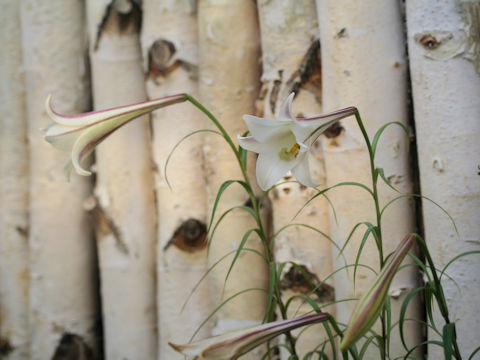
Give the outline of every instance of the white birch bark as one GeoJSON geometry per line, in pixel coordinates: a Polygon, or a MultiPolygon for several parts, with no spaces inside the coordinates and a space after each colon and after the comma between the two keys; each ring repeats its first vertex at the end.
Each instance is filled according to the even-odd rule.
{"type": "MultiPolygon", "coordinates": [[[[293,108],[297,117],[307,117],[321,113],[321,89],[320,46],[318,36],[318,25],[314,0],[292,1],[276,1],[258,1],[261,34],[263,62],[262,89],[258,106],[263,107],[258,111],[268,118],[276,118],[283,102],[292,91],[296,92],[293,108]]],[[[293,261],[303,268],[312,278],[307,279],[297,267],[286,266],[281,280],[284,302],[296,294],[306,294],[319,301],[320,305],[334,300],[333,287],[333,279],[326,284],[319,285],[332,271],[331,245],[328,239],[306,227],[294,226],[284,229],[275,239],[275,258],[277,262],[293,261]],[[310,284],[320,286],[316,294],[310,284]]],[[[325,198],[319,197],[292,221],[294,214],[315,194],[314,190],[295,183],[289,183],[278,186],[271,194],[274,233],[290,223],[299,223],[315,227],[328,234],[329,230],[328,204],[325,198]]],[[[307,330],[301,329],[295,331],[293,335],[302,334],[296,343],[298,355],[302,358],[325,340],[322,325],[314,325],[307,330]]],[[[317,169],[316,179],[325,184],[324,169],[321,147],[315,143],[317,156],[313,158],[312,169],[317,169]]],[[[313,309],[299,298],[293,302],[289,309],[289,317],[295,317],[313,309]]],[[[281,181],[293,180],[291,174],[287,174],[281,181]]],[[[289,358],[284,348],[281,348],[282,358],[289,358]]],[[[324,311],[335,312],[334,308],[329,308],[324,311]]]]}
{"type": "Polygon", "coordinates": [[[29,327],[28,290],[29,286],[28,217],[28,163],[27,128],[21,38],[20,5],[17,0],[4,2],[0,7],[0,21],[2,28],[0,36],[0,114],[0,242],[0,347],[5,359],[29,359],[29,327]]]}
{"type": "MultiPolygon", "coordinates": [[[[259,65],[259,37],[255,2],[239,0],[230,1],[222,0],[201,0],[199,4],[199,84],[200,100],[219,120],[233,138],[245,132],[246,127],[242,119],[243,114],[254,113],[254,103],[258,93],[259,65]]],[[[205,135],[205,157],[207,177],[207,198],[211,210],[217,191],[223,182],[230,179],[242,179],[240,169],[233,154],[225,141],[219,135],[205,135]]],[[[263,319],[266,302],[266,293],[256,290],[247,292],[235,298],[220,309],[215,316],[216,323],[212,333],[217,334],[233,328],[241,328],[248,324],[257,323],[263,319]]],[[[221,223],[211,241],[209,263],[212,264],[227,253],[238,248],[245,232],[256,226],[254,220],[245,211],[237,209],[228,215],[221,223]]],[[[240,256],[225,287],[224,300],[245,289],[258,288],[267,288],[267,266],[262,258],[250,252],[244,252],[240,256]]],[[[213,306],[220,305],[225,276],[233,255],[219,264],[212,273],[211,284],[211,293],[213,306]]],[[[217,214],[221,214],[229,208],[247,203],[249,197],[239,185],[232,185],[223,195],[217,214]]],[[[263,248],[259,239],[252,235],[246,246],[261,251],[263,248]]],[[[244,359],[257,359],[259,355],[249,354],[244,359]]],[[[250,165],[254,165],[254,159],[249,159],[250,165]]]]}
{"type": "MultiPolygon", "coordinates": [[[[444,213],[427,201],[422,200],[425,238],[437,267],[442,268],[455,256],[462,252],[478,249],[480,229],[480,201],[479,194],[480,184],[478,156],[480,152],[480,124],[479,120],[480,70],[479,39],[480,1],[423,1],[407,2],[408,39],[415,119],[422,194],[434,200],[452,216],[458,228],[458,235],[444,213]]],[[[446,273],[454,279],[455,283],[445,277],[443,284],[450,313],[450,320],[456,323],[460,350],[463,357],[468,358],[474,349],[479,346],[480,318],[478,311],[478,299],[480,295],[480,266],[477,255],[464,258],[448,268],[446,273]]],[[[443,357],[443,348],[429,345],[428,358],[433,359],[443,357]]],[[[437,310],[435,314],[436,326],[441,330],[444,323],[440,314],[437,310]]],[[[433,331],[429,331],[429,340],[435,340],[436,336],[433,331]]]]}
{"type": "MultiPolygon", "coordinates": [[[[164,171],[168,156],[177,143],[185,136],[193,131],[203,128],[204,124],[201,113],[190,104],[186,103],[156,111],[152,116],[153,138],[153,153],[155,165],[155,186],[158,212],[157,217],[158,229],[157,266],[158,285],[157,298],[159,345],[158,359],[184,359],[181,355],[168,346],[168,342],[187,343],[196,329],[211,312],[208,281],[204,280],[189,300],[188,306],[182,311],[182,306],[196,284],[207,270],[206,235],[206,198],[202,148],[203,138],[200,133],[188,139],[176,150],[169,163],[168,174],[169,188],[164,171]]],[[[143,7],[142,44],[144,57],[147,61],[147,93],[151,99],[183,92],[188,92],[197,98],[198,38],[196,10],[190,0],[172,1],[146,0],[143,7]]],[[[207,338],[210,334],[209,327],[205,326],[198,334],[199,338],[207,338]]]]}
{"type": "MultiPolygon", "coordinates": [[[[407,122],[407,87],[403,32],[400,5],[392,1],[366,1],[358,2],[347,0],[317,0],[322,52],[323,93],[324,109],[328,111],[349,106],[356,106],[359,110],[370,137],[384,124],[391,121],[407,122]]],[[[324,145],[328,186],[344,181],[355,181],[371,186],[371,177],[367,150],[363,138],[354,118],[341,121],[344,129],[339,135],[326,141],[324,145]]],[[[337,211],[338,224],[331,218],[331,230],[333,239],[343,245],[354,225],[364,220],[375,223],[374,202],[366,192],[356,187],[343,187],[331,191],[329,195],[337,211]]],[[[398,127],[393,127],[385,131],[379,143],[376,159],[377,166],[382,167],[387,178],[402,192],[410,193],[412,188],[408,161],[407,144],[403,131],[398,127]]],[[[414,218],[412,202],[405,199],[398,201],[386,211],[382,221],[384,256],[388,254],[405,235],[413,230],[414,218]]],[[[360,297],[371,281],[373,274],[364,269],[357,271],[356,293],[353,284],[353,270],[339,272],[335,279],[337,299],[360,297]]],[[[392,323],[396,322],[403,299],[417,284],[415,267],[408,267],[397,274],[390,288],[390,298],[392,306],[392,323]]],[[[374,239],[369,237],[359,262],[378,268],[378,257],[374,239]]],[[[363,236],[364,227],[353,236],[345,252],[347,262],[353,264],[363,236]]],[[[405,329],[408,344],[412,346],[421,341],[421,327],[413,322],[407,322],[405,329]]],[[[344,302],[337,305],[338,320],[344,323],[348,321],[355,302],[344,302]]],[[[392,333],[390,355],[394,357],[405,353],[396,327],[392,333]]],[[[379,188],[381,207],[398,194],[381,184],[379,188]]],[[[418,318],[419,312],[418,303],[411,303],[408,318],[418,318]]],[[[337,258],[337,268],[343,265],[342,258],[337,258]]],[[[369,357],[379,358],[376,349],[369,357]]],[[[381,331],[378,321],[375,330],[381,331]]]]}
{"type": "Polygon", "coordinates": [[[34,1],[24,0],[22,4],[22,39],[24,59],[29,129],[30,159],[30,228],[29,232],[30,254],[30,289],[31,359],[50,359],[61,339],[69,334],[77,337],[83,350],[88,351],[87,346],[94,346],[95,326],[97,321],[95,248],[87,216],[83,208],[83,202],[90,192],[90,180],[73,175],[68,183],[62,168],[68,160],[68,155],[60,153],[44,141],[41,130],[51,122],[44,110],[46,96],[52,93],[54,109],[65,114],[75,114],[88,110],[89,89],[85,64],[84,5],[78,1],[34,1]]]}
{"type": "MultiPolygon", "coordinates": [[[[157,354],[155,297],[156,289],[155,262],[155,234],[156,230],[153,186],[150,153],[150,139],[148,117],[146,116],[125,126],[98,147],[96,152],[97,182],[95,192],[97,203],[91,204],[92,214],[96,223],[100,268],[105,353],[107,359],[155,359],[157,354]]],[[[146,100],[139,34],[141,11],[139,5],[128,0],[105,3],[94,0],[87,3],[94,100],[95,109],[102,109],[146,100]]]]}

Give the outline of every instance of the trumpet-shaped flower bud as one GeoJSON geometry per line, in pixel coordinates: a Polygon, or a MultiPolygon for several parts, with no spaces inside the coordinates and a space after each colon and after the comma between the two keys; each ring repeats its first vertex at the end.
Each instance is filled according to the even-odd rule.
{"type": "Polygon", "coordinates": [[[318,137],[333,124],[343,118],[355,114],[357,108],[351,107],[316,117],[304,119],[294,117],[292,111],[292,103],[295,93],[291,93],[282,106],[277,120],[274,120],[247,115],[243,116],[251,135],[247,137],[238,136],[239,145],[247,150],[255,152],[259,154],[256,167],[257,182],[262,189],[266,190],[279,181],[284,174],[291,170],[293,174],[300,183],[307,186],[319,186],[310,176],[307,154],[311,146],[318,137]]]}
{"type": "Polygon", "coordinates": [[[48,115],[54,122],[45,128],[45,139],[58,149],[71,152],[71,163],[79,175],[90,175],[90,172],[82,168],[80,164],[94,149],[99,143],[116,130],[130,121],[140,116],[160,108],[177,103],[182,102],[186,100],[186,94],[180,94],[130,105],[124,106],[72,116],[61,115],[54,111],[51,105],[51,95],[46,99],[46,110],[48,115]]]}
{"type": "Polygon", "coordinates": [[[232,331],[221,335],[190,344],[180,345],[169,343],[172,348],[193,360],[219,360],[236,359],[262,343],[269,340],[282,333],[303,326],[324,321],[328,319],[328,313],[318,313],[292,319],[268,323],[239,330],[232,331]]]}
{"type": "Polygon", "coordinates": [[[415,241],[415,236],[409,235],[403,239],[394,252],[392,253],[387,262],[367,290],[360,299],[353,313],[339,348],[343,351],[347,349],[352,345],[369,330],[379,316],[384,304],[390,284],[400,265],[415,241]]]}

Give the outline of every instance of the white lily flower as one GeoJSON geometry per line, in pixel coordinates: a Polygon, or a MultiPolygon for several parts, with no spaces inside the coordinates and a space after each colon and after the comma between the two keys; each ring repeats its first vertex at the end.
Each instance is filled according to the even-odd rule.
{"type": "Polygon", "coordinates": [[[46,102],[46,111],[49,116],[54,122],[45,128],[45,139],[58,149],[65,151],[71,152],[71,163],[79,175],[90,175],[92,173],[82,168],[80,164],[94,149],[98,144],[102,142],[105,138],[116,130],[130,121],[140,116],[162,107],[185,101],[186,97],[185,94],[179,94],[149,101],[92,112],[71,116],[61,115],[54,111],[51,105],[51,96],[48,96],[46,102]]]}
{"type": "Polygon", "coordinates": [[[358,110],[354,107],[350,107],[327,114],[307,119],[294,117],[292,111],[292,102],[295,94],[291,93],[282,106],[277,120],[262,118],[250,115],[244,115],[243,119],[246,123],[251,135],[247,137],[238,136],[239,145],[247,150],[255,152],[259,154],[256,167],[257,182],[263,190],[267,190],[281,179],[289,170],[301,184],[313,187],[319,185],[311,177],[308,162],[308,151],[318,137],[333,124],[343,118],[353,115],[358,110]]]}
{"type": "Polygon", "coordinates": [[[272,322],[239,330],[232,331],[227,333],[190,344],[180,345],[169,343],[172,348],[193,360],[219,360],[236,359],[262,343],[267,341],[284,332],[303,326],[328,320],[328,313],[319,313],[317,314],[312,314],[297,318],[280,321],[272,322]]]}

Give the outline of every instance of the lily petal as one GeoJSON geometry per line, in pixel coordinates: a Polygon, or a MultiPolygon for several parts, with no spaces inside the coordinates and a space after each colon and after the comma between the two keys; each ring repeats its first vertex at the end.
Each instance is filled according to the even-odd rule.
{"type": "Polygon", "coordinates": [[[266,143],[263,143],[258,141],[252,136],[245,137],[237,136],[237,139],[240,146],[245,149],[252,152],[259,153],[266,150],[266,143]]]}
{"type": "Polygon", "coordinates": [[[275,184],[289,171],[295,166],[297,165],[298,161],[299,160],[295,159],[289,161],[281,160],[278,155],[278,153],[266,152],[261,152],[257,160],[256,169],[257,182],[261,189],[265,191],[275,184]]]}
{"type": "Polygon", "coordinates": [[[214,360],[237,359],[242,355],[264,342],[269,340],[282,333],[303,326],[328,320],[328,313],[309,314],[308,315],[294,319],[272,322],[244,329],[232,331],[221,335],[203,340],[190,344],[180,345],[169,343],[169,345],[177,351],[194,360],[214,360]]]}
{"type": "Polygon", "coordinates": [[[292,173],[297,180],[302,184],[307,186],[314,187],[321,185],[321,183],[314,181],[311,176],[307,154],[304,154],[296,166],[291,169],[292,173]]]}
{"type": "Polygon", "coordinates": [[[251,134],[254,138],[260,142],[264,142],[274,137],[278,137],[289,133],[289,122],[273,120],[269,119],[262,118],[251,115],[244,115],[243,118],[251,134]]]}
{"type": "Polygon", "coordinates": [[[291,92],[283,104],[279,112],[278,121],[290,121],[294,120],[294,118],[292,110],[292,104],[295,94],[294,92],[291,92]]]}

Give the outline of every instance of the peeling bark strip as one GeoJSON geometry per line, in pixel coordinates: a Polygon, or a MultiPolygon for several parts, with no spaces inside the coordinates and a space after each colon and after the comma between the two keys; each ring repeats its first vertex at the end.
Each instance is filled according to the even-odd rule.
{"type": "Polygon", "coordinates": [[[322,79],[321,74],[321,57],[320,40],[317,39],[312,42],[300,64],[297,71],[294,72],[286,83],[286,87],[290,89],[288,92],[294,92],[298,94],[302,88],[310,91],[314,93],[320,104],[321,102],[321,83],[322,79]]]}
{"type": "Polygon", "coordinates": [[[196,219],[190,218],[181,224],[175,231],[171,239],[164,248],[164,251],[168,249],[169,246],[173,244],[178,248],[183,251],[189,252],[193,252],[201,250],[205,248],[207,244],[207,229],[206,224],[196,219]]]}
{"type": "Polygon", "coordinates": [[[98,200],[92,195],[85,203],[84,207],[89,213],[93,222],[95,228],[98,233],[98,240],[113,234],[116,243],[117,249],[124,254],[128,256],[129,250],[125,242],[123,241],[120,228],[117,226],[112,218],[108,216],[108,214],[100,205],[98,200]]]}
{"type": "Polygon", "coordinates": [[[59,343],[51,360],[95,360],[92,350],[85,342],[82,337],[75,334],[65,333],[62,337],[59,343]]]}
{"type": "Polygon", "coordinates": [[[99,43],[101,38],[104,33],[110,33],[122,35],[125,34],[139,33],[141,28],[142,13],[140,4],[134,0],[112,0],[107,7],[102,20],[98,26],[98,28],[95,40],[94,51],[98,50],[99,43]]]}

